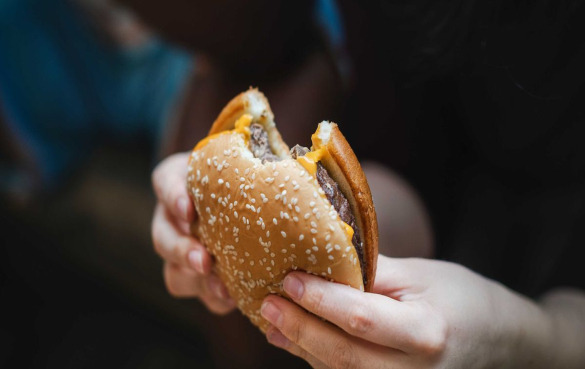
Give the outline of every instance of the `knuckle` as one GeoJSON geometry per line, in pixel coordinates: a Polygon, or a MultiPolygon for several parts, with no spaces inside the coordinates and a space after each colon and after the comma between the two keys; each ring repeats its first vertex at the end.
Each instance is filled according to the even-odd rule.
{"type": "Polygon", "coordinates": [[[447,344],[448,326],[444,318],[440,315],[436,315],[431,319],[430,323],[425,326],[418,340],[418,345],[421,352],[431,357],[439,355],[445,351],[447,344]]]}
{"type": "Polygon", "coordinates": [[[160,231],[157,226],[153,225],[152,230],[152,237],[153,247],[155,251],[158,255],[162,257],[163,250],[163,246],[161,242],[160,235],[160,231]]]}
{"type": "Polygon", "coordinates": [[[371,315],[368,311],[364,306],[358,305],[353,310],[349,315],[348,324],[350,331],[349,333],[353,335],[362,335],[367,333],[371,331],[374,325],[372,320],[371,315]]]}
{"type": "Polygon", "coordinates": [[[165,161],[163,161],[156,166],[151,175],[151,181],[153,186],[157,191],[160,190],[162,182],[164,178],[163,172],[163,168],[165,161]]]}
{"type": "Polygon", "coordinates": [[[288,336],[291,341],[299,344],[303,341],[304,335],[304,325],[300,319],[291,319],[291,324],[285,324],[283,328],[283,333],[288,336]]]}
{"type": "Polygon", "coordinates": [[[324,302],[325,294],[322,288],[315,286],[311,288],[307,288],[306,293],[306,301],[308,305],[314,309],[317,314],[323,311],[325,307],[324,302]]]}
{"type": "Polygon", "coordinates": [[[348,369],[357,368],[358,366],[354,349],[351,345],[347,340],[342,338],[337,341],[332,352],[330,354],[329,362],[329,366],[333,369],[348,369]]]}
{"type": "Polygon", "coordinates": [[[175,261],[180,263],[183,261],[187,262],[186,261],[186,257],[187,251],[189,249],[190,245],[189,241],[187,238],[183,237],[179,237],[175,242],[172,249],[172,254],[175,260],[175,261]]]}

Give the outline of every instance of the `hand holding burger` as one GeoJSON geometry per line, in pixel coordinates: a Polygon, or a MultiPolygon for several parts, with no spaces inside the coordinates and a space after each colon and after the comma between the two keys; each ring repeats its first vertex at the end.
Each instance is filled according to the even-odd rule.
{"type": "Polygon", "coordinates": [[[152,235],[155,251],[160,255],[164,262],[164,278],[168,291],[175,297],[197,297],[214,313],[223,314],[233,310],[235,305],[229,296],[222,282],[212,271],[212,258],[202,244],[190,234],[190,225],[197,216],[187,193],[185,184],[187,172],[188,153],[181,153],[170,156],[159,164],[153,172],[152,179],[157,198],[157,203],[152,222],[152,235]]]}
{"type": "Polygon", "coordinates": [[[267,331],[268,341],[307,361],[315,368],[581,368],[583,353],[577,340],[582,327],[571,325],[569,305],[585,307],[585,299],[576,298],[569,293],[557,292],[548,296],[540,305],[459,265],[441,261],[411,258],[407,259],[394,259],[380,255],[372,293],[366,293],[304,273],[292,272],[285,278],[284,289],[293,302],[276,296],[267,297],[262,307],[262,315],[272,324],[267,331]]]}

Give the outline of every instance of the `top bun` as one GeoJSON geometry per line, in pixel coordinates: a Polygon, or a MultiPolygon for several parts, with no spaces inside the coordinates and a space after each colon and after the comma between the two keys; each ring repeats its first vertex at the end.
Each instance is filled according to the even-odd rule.
{"type": "Polygon", "coordinates": [[[321,139],[313,138],[313,145],[322,147],[324,152],[321,161],[347,198],[355,216],[363,243],[365,268],[363,277],[356,250],[352,243],[350,227],[342,221],[337,212],[326,197],[317,180],[301,163],[291,157],[287,146],[276,129],[273,114],[265,97],[257,89],[251,89],[235,97],[223,110],[211,128],[210,135],[197,145],[190,156],[187,183],[189,191],[199,217],[191,229],[215,258],[215,270],[224,283],[239,309],[264,332],[268,325],[259,312],[262,301],[269,294],[274,293],[287,297],[281,286],[284,278],[291,270],[300,270],[363,290],[369,290],[373,284],[377,253],[377,223],[368,185],[356,158],[335,124],[322,123],[316,134],[320,133],[321,139]],[[251,122],[261,124],[268,134],[271,150],[282,160],[264,163],[253,155],[248,146],[249,131],[248,127],[251,122]]]}

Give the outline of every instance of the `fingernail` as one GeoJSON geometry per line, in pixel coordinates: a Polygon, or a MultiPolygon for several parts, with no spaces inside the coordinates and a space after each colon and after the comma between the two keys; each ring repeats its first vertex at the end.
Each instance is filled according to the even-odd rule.
{"type": "Polygon", "coordinates": [[[193,250],[188,253],[188,257],[189,265],[197,272],[201,274],[204,274],[204,272],[202,260],[202,254],[200,250],[193,250]]]}
{"type": "Polygon", "coordinates": [[[269,343],[281,348],[286,348],[288,345],[290,341],[277,329],[273,327],[268,330],[268,331],[266,336],[269,343]]]}
{"type": "Polygon", "coordinates": [[[282,314],[280,310],[272,303],[268,302],[264,302],[261,307],[261,315],[268,321],[272,324],[277,327],[282,327],[282,314]]]}
{"type": "Polygon", "coordinates": [[[286,293],[292,298],[296,300],[300,299],[304,292],[304,286],[302,282],[297,278],[292,276],[285,277],[283,286],[286,293]]]}
{"type": "Polygon", "coordinates": [[[226,289],[223,285],[219,280],[214,278],[210,278],[209,282],[210,284],[210,288],[216,296],[217,297],[221,299],[228,299],[230,298],[229,294],[226,289]]]}
{"type": "Polygon", "coordinates": [[[182,220],[188,221],[188,213],[189,199],[184,196],[180,196],[177,201],[177,205],[179,212],[180,216],[184,219],[182,220]]]}

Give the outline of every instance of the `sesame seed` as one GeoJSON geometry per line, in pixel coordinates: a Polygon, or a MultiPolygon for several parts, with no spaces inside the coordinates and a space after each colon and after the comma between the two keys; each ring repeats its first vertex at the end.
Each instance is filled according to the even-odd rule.
{"type": "Polygon", "coordinates": [[[304,219],[308,219],[310,217],[310,213],[306,213],[304,216],[304,219]]]}
{"type": "Polygon", "coordinates": [[[283,248],[281,251],[283,254],[287,253],[287,250],[283,248]]]}
{"type": "Polygon", "coordinates": [[[328,267],[328,274],[331,274],[331,269],[332,268],[328,267]]]}
{"type": "Polygon", "coordinates": [[[277,219],[275,218],[273,218],[273,222],[276,226],[277,224],[277,219]]]}
{"type": "Polygon", "coordinates": [[[337,245],[334,245],[335,250],[339,250],[338,251],[341,249],[339,245],[335,244],[337,245]]]}
{"type": "Polygon", "coordinates": [[[311,228],[311,232],[312,234],[316,234],[317,233],[317,229],[313,228],[311,228]]]}
{"type": "Polygon", "coordinates": [[[299,239],[299,241],[302,241],[304,239],[304,235],[302,234],[300,234],[299,239]]]}
{"type": "Polygon", "coordinates": [[[283,238],[286,238],[286,233],[283,231],[281,231],[281,234],[283,238]]]}
{"type": "Polygon", "coordinates": [[[310,207],[314,207],[315,205],[315,201],[311,201],[309,204],[310,207]]]}
{"type": "Polygon", "coordinates": [[[293,220],[294,222],[298,222],[299,221],[298,217],[294,216],[293,215],[293,220]]]}
{"type": "Polygon", "coordinates": [[[265,182],[270,184],[270,183],[274,182],[274,178],[273,177],[269,177],[265,179],[265,182]]]}
{"type": "Polygon", "coordinates": [[[226,188],[230,189],[228,188],[230,188],[230,183],[228,182],[225,183],[226,188]]]}
{"type": "Polygon", "coordinates": [[[328,255],[328,259],[330,260],[334,260],[334,259],[333,255],[328,255]]]}
{"type": "Polygon", "coordinates": [[[311,250],[309,249],[307,249],[305,250],[306,254],[310,254],[311,252],[311,250]]]}
{"type": "Polygon", "coordinates": [[[294,249],[296,246],[294,243],[289,245],[291,246],[290,247],[294,249]]]}

